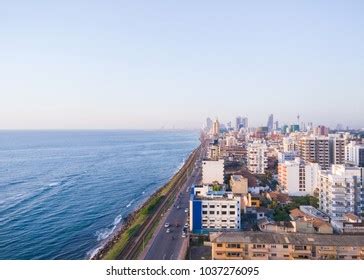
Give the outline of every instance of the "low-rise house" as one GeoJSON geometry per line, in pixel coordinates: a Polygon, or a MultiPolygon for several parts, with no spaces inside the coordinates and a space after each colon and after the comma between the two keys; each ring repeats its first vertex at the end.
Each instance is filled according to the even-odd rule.
{"type": "Polygon", "coordinates": [[[329,234],[333,234],[334,230],[330,223],[324,220],[320,219],[315,216],[312,216],[296,208],[290,211],[290,217],[296,224],[296,231],[299,233],[308,233],[329,234]]]}
{"type": "Polygon", "coordinates": [[[275,191],[273,192],[269,192],[265,193],[265,197],[269,200],[271,201],[275,201],[280,205],[287,205],[292,202],[291,196],[290,198],[289,195],[285,193],[277,192],[279,191],[275,191]]]}
{"type": "Polygon", "coordinates": [[[350,235],[364,235],[364,223],[362,219],[356,215],[352,213],[347,213],[345,214],[344,214],[342,219],[338,220],[338,219],[332,221],[332,223],[335,229],[338,233],[350,235]]]}
{"type": "Polygon", "coordinates": [[[259,220],[258,220],[257,224],[260,231],[265,232],[284,233],[292,233],[296,232],[296,226],[294,221],[280,221],[282,222],[269,221],[266,217],[259,220]]]}

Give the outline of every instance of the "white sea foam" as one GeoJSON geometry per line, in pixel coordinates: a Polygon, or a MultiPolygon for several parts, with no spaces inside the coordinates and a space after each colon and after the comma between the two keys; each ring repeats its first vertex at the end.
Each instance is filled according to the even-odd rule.
{"type": "Polygon", "coordinates": [[[97,241],[101,241],[106,239],[112,234],[116,227],[116,226],[111,227],[113,228],[107,228],[100,230],[96,232],[97,240],[97,241]]]}
{"type": "Polygon", "coordinates": [[[50,187],[54,187],[60,185],[60,182],[53,182],[47,185],[50,187]]]}
{"type": "Polygon", "coordinates": [[[97,236],[97,241],[101,241],[106,239],[111,235],[113,234],[117,227],[120,223],[122,219],[122,215],[120,213],[114,220],[112,224],[112,227],[105,228],[97,231],[95,235],[97,236]]]}
{"type": "Polygon", "coordinates": [[[131,200],[127,206],[125,207],[128,208],[133,204],[134,200],[135,199],[131,200]]]}
{"type": "Polygon", "coordinates": [[[98,247],[88,251],[86,254],[86,257],[89,259],[93,258],[99,251],[100,250],[104,247],[102,246],[98,246],[98,247]]]}
{"type": "Polygon", "coordinates": [[[122,217],[121,213],[120,215],[117,216],[114,220],[113,224],[114,226],[118,225],[121,221],[122,217]]]}

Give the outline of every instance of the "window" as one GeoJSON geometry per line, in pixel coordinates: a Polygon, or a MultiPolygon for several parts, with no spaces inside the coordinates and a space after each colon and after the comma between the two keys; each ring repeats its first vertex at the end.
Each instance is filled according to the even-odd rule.
{"type": "Polygon", "coordinates": [[[202,208],[207,208],[207,205],[202,205],[202,208]]]}
{"type": "Polygon", "coordinates": [[[276,245],[271,245],[271,248],[276,248],[276,245]]]}
{"type": "Polygon", "coordinates": [[[240,244],[231,243],[227,245],[227,248],[241,248],[240,244]]]}
{"type": "Polygon", "coordinates": [[[230,208],[235,208],[235,205],[230,205],[230,208]]]}
{"type": "Polygon", "coordinates": [[[227,205],[223,205],[220,207],[224,208],[227,208],[227,205]]]}
{"type": "Polygon", "coordinates": [[[283,245],[284,250],[285,249],[288,249],[288,245],[283,245]]]}
{"type": "Polygon", "coordinates": [[[210,208],[215,208],[215,205],[210,205],[210,208]]]}
{"type": "Polygon", "coordinates": [[[235,215],[235,211],[230,211],[230,213],[229,211],[230,215],[235,215]]]}
{"type": "Polygon", "coordinates": [[[221,213],[222,215],[226,215],[228,213],[226,211],[222,211],[221,213]]]}
{"type": "Polygon", "coordinates": [[[276,257],[278,255],[276,253],[272,253],[271,255],[272,257],[276,257]]]}
{"type": "Polygon", "coordinates": [[[210,211],[209,214],[215,214],[215,211],[210,211]]]}
{"type": "Polygon", "coordinates": [[[202,214],[207,214],[207,211],[202,211],[202,214]]]}
{"type": "Polygon", "coordinates": [[[222,247],[224,245],[221,243],[217,243],[217,247],[222,247]]]}
{"type": "Polygon", "coordinates": [[[240,257],[241,255],[241,253],[237,252],[228,252],[227,255],[229,257],[240,257]]]}
{"type": "Polygon", "coordinates": [[[284,257],[285,258],[289,258],[289,255],[285,254],[284,257]]]}

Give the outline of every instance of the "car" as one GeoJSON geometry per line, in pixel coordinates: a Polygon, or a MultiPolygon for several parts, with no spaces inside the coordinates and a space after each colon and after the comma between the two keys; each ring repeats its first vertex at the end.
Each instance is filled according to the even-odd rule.
{"type": "Polygon", "coordinates": [[[188,213],[189,209],[187,207],[185,210],[185,213],[188,213]]]}
{"type": "Polygon", "coordinates": [[[188,223],[185,223],[184,227],[187,228],[188,228],[189,224],[188,226],[188,223]]]}
{"type": "Polygon", "coordinates": [[[177,209],[180,209],[180,205],[177,205],[177,209]]]}
{"type": "Polygon", "coordinates": [[[183,238],[187,238],[185,237],[187,236],[185,232],[182,232],[182,233],[181,237],[183,238]]]}
{"type": "Polygon", "coordinates": [[[170,224],[169,223],[165,223],[164,227],[167,228],[171,227],[170,226],[170,224]]]}
{"type": "Polygon", "coordinates": [[[170,233],[171,232],[170,228],[167,228],[166,233],[170,233]]]}

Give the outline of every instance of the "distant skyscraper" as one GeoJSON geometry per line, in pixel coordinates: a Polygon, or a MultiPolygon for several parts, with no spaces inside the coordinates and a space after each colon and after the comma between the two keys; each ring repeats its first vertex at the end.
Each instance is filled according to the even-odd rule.
{"type": "Polygon", "coordinates": [[[268,119],[267,125],[268,129],[269,132],[273,131],[274,119],[273,114],[271,114],[268,119]]]}
{"type": "Polygon", "coordinates": [[[249,124],[248,119],[246,116],[244,119],[243,117],[242,123],[244,128],[249,128],[249,124]]]}
{"type": "Polygon", "coordinates": [[[243,117],[239,116],[235,118],[237,119],[236,120],[235,127],[237,131],[240,130],[242,123],[242,118],[243,117]]]}
{"type": "Polygon", "coordinates": [[[241,116],[237,116],[239,117],[236,117],[235,129],[238,131],[242,128],[248,128],[248,118],[245,118],[241,116]]]}
{"type": "Polygon", "coordinates": [[[206,120],[206,130],[209,131],[211,130],[213,125],[213,120],[212,122],[211,118],[208,117],[206,120]]]}
{"type": "Polygon", "coordinates": [[[277,120],[274,124],[274,130],[277,130],[275,131],[279,130],[279,123],[277,120]]]}
{"type": "Polygon", "coordinates": [[[215,136],[219,136],[220,130],[220,124],[217,118],[213,124],[213,135],[215,136]]]}

